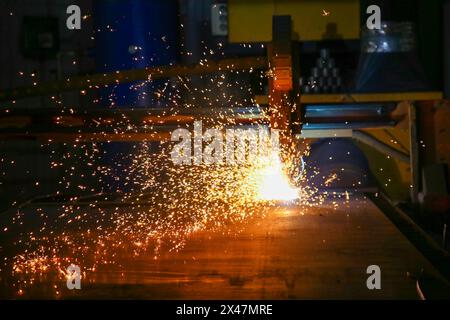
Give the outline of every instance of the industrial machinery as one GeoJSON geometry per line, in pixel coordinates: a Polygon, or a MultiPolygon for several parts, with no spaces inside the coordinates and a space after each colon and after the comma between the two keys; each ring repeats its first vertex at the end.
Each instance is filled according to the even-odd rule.
{"type": "MultiPolygon", "coordinates": [[[[149,141],[170,140],[170,133],[175,126],[192,123],[196,119],[225,117],[231,123],[270,123],[271,127],[282,132],[282,142],[286,147],[300,139],[335,138],[353,138],[396,160],[399,167],[409,172],[411,184],[411,200],[417,201],[421,176],[418,163],[418,153],[419,145],[416,126],[416,109],[418,105],[444,105],[442,92],[427,91],[419,92],[355,93],[346,92],[302,93],[302,79],[309,73],[300,71],[300,43],[291,39],[295,38],[291,15],[273,16],[272,25],[273,40],[267,47],[267,56],[232,58],[206,62],[199,65],[175,65],[147,67],[143,69],[124,70],[80,77],[70,77],[63,81],[56,81],[0,92],[0,100],[10,106],[2,115],[0,133],[3,140],[20,139],[37,139],[44,142],[73,141],[149,141]],[[180,107],[158,108],[101,108],[97,107],[83,110],[72,109],[69,113],[52,109],[45,110],[12,108],[16,100],[39,95],[48,95],[77,90],[82,91],[118,83],[125,83],[152,78],[152,80],[181,76],[207,75],[219,72],[252,69],[263,69],[268,75],[268,95],[259,95],[254,98],[258,107],[253,106],[237,108],[194,108],[184,109],[180,107]],[[399,127],[409,129],[398,136],[407,149],[400,150],[394,144],[377,140],[374,136],[388,128],[399,128],[398,123],[405,123],[399,127]]],[[[355,31],[351,27],[349,32],[352,36],[355,31]]],[[[319,87],[318,83],[310,88],[319,87]]],[[[325,56],[329,54],[325,48],[325,56]]]]}
{"type": "MultiPolygon", "coordinates": [[[[144,8],[164,13],[164,23],[153,22],[151,26],[140,20],[133,24],[125,18],[126,28],[110,33],[109,19],[115,19],[127,10],[133,12],[131,1],[99,2],[94,10],[101,24],[108,25],[107,32],[97,34],[96,73],[61,77],[53,81],[36,82],[31,85],[0,91],[0,142],[36,141],[44,145],[98,143],[108,156],[120,151],[126,153],[137,143],[168,142],[174,129],[193,126],[196,119],[228,126],[264,125],[280,131],[282,159],[286,160],[297,149],[317,143],[320,156],[333,166],[329,172],[349,170],[355,179],[343,188],[329,188],[324,192],[349,198],[349,193],[363,194],[373,201],[425,256],[446,277],[450,278],[450,260],[446,247],[448,241],[446,231],[450,209],[448,166],[450,159],[448,120],[450,104],[444,97],[443,88],[430,85],[426,82],[414,51],[416,46],[412,24],[383,21],[382,32],[364,29],[361,33],[361,8],[366,1],[296,1],[274,0],[260,2],[233,0],[212,2],[210,27],[213,39],[220,48],[229,44],[228,53],[204,60],[192,43],[203,43],[192,21],[197,18],[192,0],[181,5],[183,42],[182,49],[166,44],[177,37],[178,8],[176,1],[138,1],[144,8]],[[196,99],[194,90],[188,92],[194,104],[177,104],[172,97],[170,82],[182,87],[186,76],[206,87],[214,75],[221,75],[224,84],[230,81],[227,74],[234,73],[238,79],[242,71],[261,74],[260,87],[247,105],[229,107],[204,105],[196,99]],[[49,97],[56,102],[61,94],[72,92],[83,96],[90,91],[101,97],[87,107],[65,106],[61,108],[16,108],[17,103],[33,97],[49,97]],[[418,227],[402,210],[439,213],[438,230],[443,224],[442,247],[437,247],[428,234],[418,227]],[[140,28],[153,37],[137,45],[120,41],[129,34],[139,43],[140,28]],[[328,144],[333,140],[340,140],[333,149],[345,154],[345,159],[330,155],[328,144]],[[244,54],[240,50],[246,45],[259,48],[244,54]],[[177,49],[189,52],[179,62],[177,49]],[[123,52],[128,52],[134,58],[131,62],[123,58],[123,52]],[[169,97],[160,101],[149,96],[154,95],[169,97]],[[140,58],[140,54],[153,57],[148,61],[140,58]],[[117,101],[111,102],[111,94],[117,94],[117,101]],[[392,76],[406,74],[401,80],[392,76]],[[352,166],[362,169],[354,174],[352,166]],[[114,53],[116,42],[121,44],[114,53]],[[167,30],[159,30],[163,24],[167,30]]],[[[113,193],[108,195],[67,198],[59,194],[30,200],[26,204],[47,204],[55,199],[76,206],[119,206],[113,193]]],[[[140,195],[119,204],[136,206],[147,205],[140,195]]],[[[364,204],[368,212],[375,213],[374,206],[364,204]]],[[[370,221],[361,223],[369,228],[370,221]]],[[[118,167],[128,167],[124,162],[118,167]]]]}

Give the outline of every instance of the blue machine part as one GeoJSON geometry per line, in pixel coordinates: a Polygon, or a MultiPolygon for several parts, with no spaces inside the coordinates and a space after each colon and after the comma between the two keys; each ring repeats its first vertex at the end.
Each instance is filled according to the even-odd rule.
{"type": "MultiPolygon", "coordinates": [[[[178,8],[176,0],[104,0],[93,2],[94,21],[95,25],[96,57],[97,72],[110,72],[154,66],[167,65],[177,62],[178,56],[178,8]]],[[[115,106],[124,107],[155,106],[162,107],[166,102],[164,98],[156,98],[154,92],[165,89],[166,80],[157,80],[146,84],[142,82],[118,84],[102,90],[103,105],[110,105],[113,101],[115,106]]],[[[160,97],[166,97],[170,94],[166,93],[160,97]]]]}
{"type": "MultiPolygon", "coordinates": [[[[93,7],[95,30],[95,52],[97,71],[101,73],[173,64],[177,62],[179,49],[178,36],[178,6],[176,0],[104,0],[93,2],[93,7]]],[[[102,105],[107,107],[122,108],[149,107],[166,107],[173,93],[166,79],[151,81],[143,81],[113,85],[101,89],[101,97],[102,105]]],[[[103,162],[111,170],[110,175],[103,180],[102,190],[109,192],[132,192],[133,188],[140,185],[138,180],[146,177],[138,177],[138,173],[131,173],[130,168],[135,154],[139,153],[140,144],[123,142],[112,142],[103,144],[103,162]]],[[[154,149],[158,148],[156,144],[147,143],[145,147],[154,149]]]]}
{"type": "Polygon", "coordinates": [[[323,139],[311,144],[310,156],[305,159],[307,168],[308,182],[320,189],[354,189],[372,187],[373,181],[368,162],[362,151],[349,139],[323,139]],[[314,174],[315,170],[319,174],[314,174]]]}

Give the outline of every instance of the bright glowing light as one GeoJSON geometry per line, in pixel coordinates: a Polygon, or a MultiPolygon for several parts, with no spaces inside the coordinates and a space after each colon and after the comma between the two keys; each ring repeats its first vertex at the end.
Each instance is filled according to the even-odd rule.
{"type": "Polygon", "coordinates": [[[275,153],[270,157],[270,161],[256,173],[258,181],[258,189],[257,196],[258,200],[274,201],[277,200],[288,201],[297,199],[299,197],[298,190],[292,187],[286,174],[283,169],[282,164],[277,154],[275,153]]]}

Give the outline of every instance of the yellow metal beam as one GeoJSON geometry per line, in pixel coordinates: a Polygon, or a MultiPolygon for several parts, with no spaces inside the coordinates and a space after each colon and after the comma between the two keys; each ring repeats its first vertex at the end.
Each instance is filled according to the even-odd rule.
{"type": "MultiPolygon", "coordinates": [[[[360,103],[383,102],[419,101],[443,100],[443,92],[406,92],[400,93],[379,93],[357,94],[302,94],[299,101],[304,104],[331,103],[360,103]]],[[[257,104],[264,105],[268,103],[268,96],[256,96],[255,101],[257,104]]]]}
{"type": "Polygon", "coordinates": [[[268,42],[272,41],[272,15],[291,15],[295,37],[296,38],[292,40],[309,41],[347,39],[358,39],[360,32],[360,6],[358,0],[249,0],[228,0],[229,20],[229,42],[268,42]]]}

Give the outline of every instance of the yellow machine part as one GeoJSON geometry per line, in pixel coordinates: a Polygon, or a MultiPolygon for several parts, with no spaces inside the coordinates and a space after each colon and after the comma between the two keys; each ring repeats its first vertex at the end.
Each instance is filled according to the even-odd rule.
{"type": "MultiPolygon", "coordinates": [[[[367,157],[371,171],[384,193],[388,195],[391,200],[403,201],[409,199],[410,195],[411,175],[409,164],[399,161],[380,152],[362,143],[357,142],[357,144],[367,157]]],[[[377,129],[364,131],[376,139],[394,148],[407,154],[410,152],[409,137],[409,130],[396,127],[382,130],[377,129]]]]}
{"type": "Polygon", "coordinates": [[[245,0],[228,0],[229,24],[229,41],[234,43],[251,42],[267,42],[272,40],[272,15],[291,15],[294,29],[295,40],[304,41],[311,41],[345,39],[358,39],[360,34],[360,5],[358,0],[245,0]]]}

